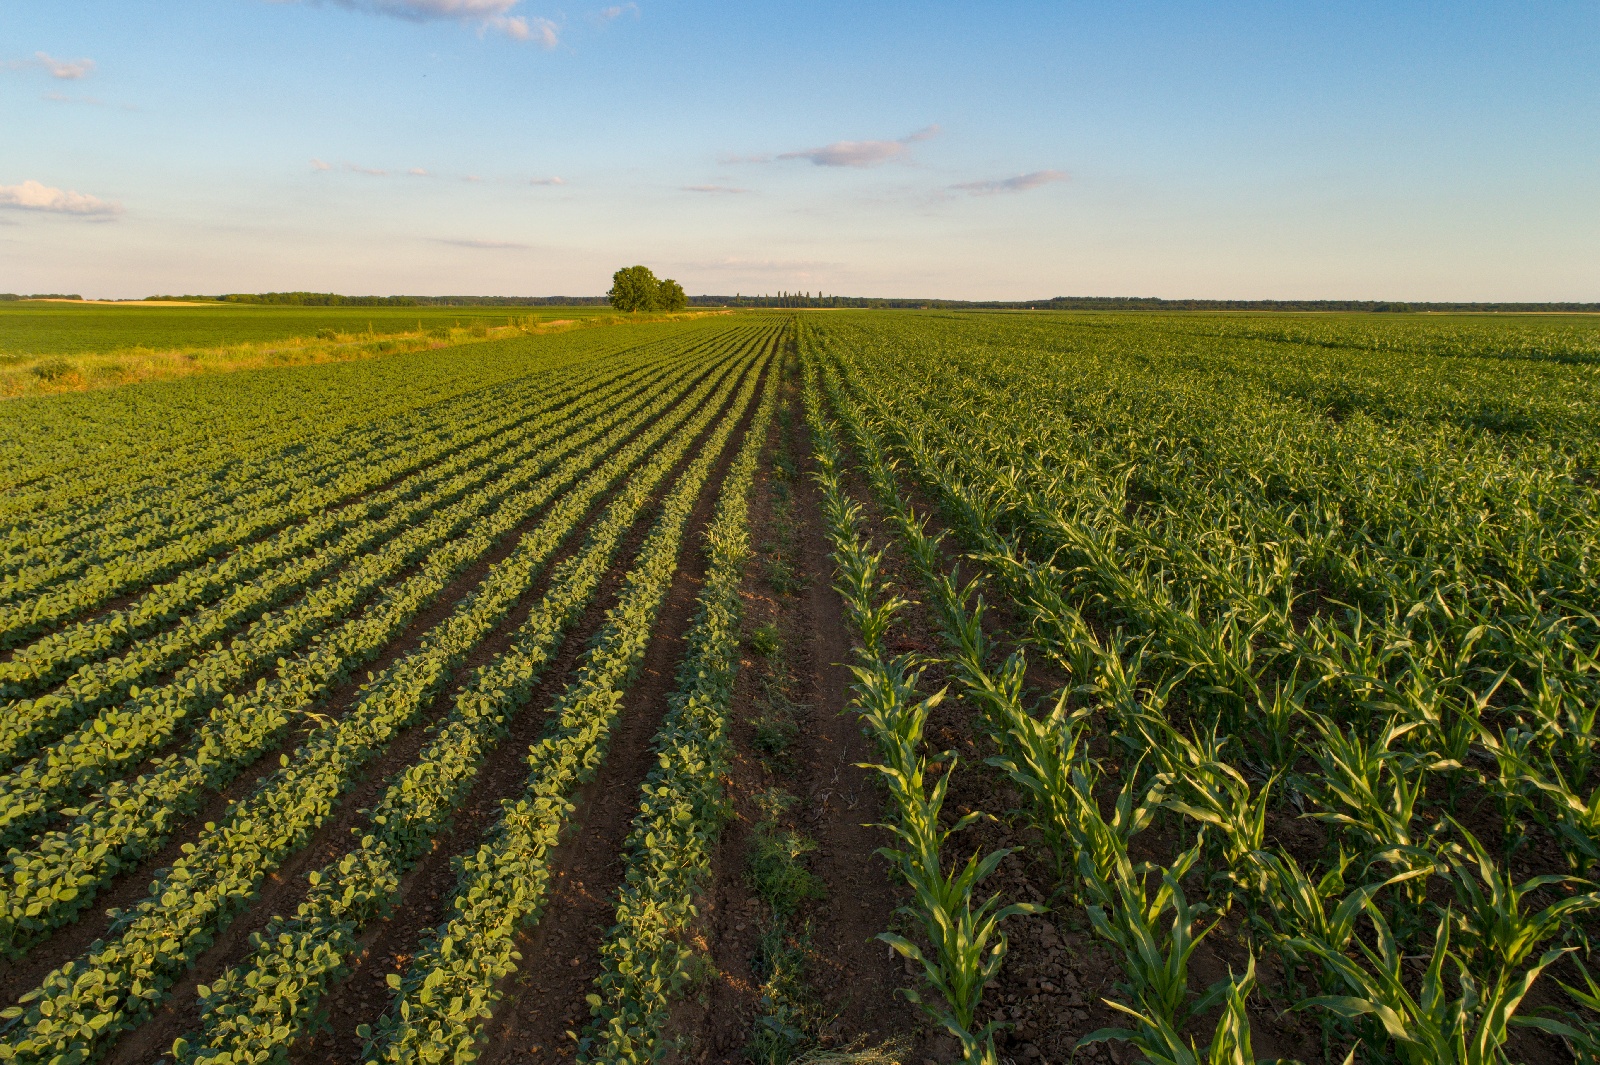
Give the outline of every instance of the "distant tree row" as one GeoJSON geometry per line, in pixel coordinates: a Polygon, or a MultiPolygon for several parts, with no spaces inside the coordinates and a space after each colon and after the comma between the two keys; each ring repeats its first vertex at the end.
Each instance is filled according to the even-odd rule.
{"type": "Polygon", "coordinates": [[[28,295],[9,293],[0,293],[0,302],[11,302],[15,301],[52,299],[67,300],[81,300],[82,296],[78,294],[46,293],[39,293],[28,295]]]}
{"type": "Polygon", "coordinates": [[[612,307],[625,312],[652,311],[679,311],[687,305],[687,298],[680,284],[669,278],[657,279],[650,269],[640,264],[618,270],[613,276],[613,286],[607,295],[612,307]]]}
{"type": "Polygon", "coordinates": [[[1600,303],[1557,302],[1537,303],[1408,302],[1361,300],[1252,300],[1166,299],[1150,297],[1056,297],[1047,299],[1016,301],[970,301],[935,299],[864,297],[782,292],[774,295],[707,295],[690,297],[690,304],[696,306],[771,308],[833,308],[953,310],[967,309],[1076,311],[1083,310],[1209,311],[1230,310],[1259,311],[1332,311],[1386,313],[1468,311],[1489,312],[1600,312],[1600,303]]]}

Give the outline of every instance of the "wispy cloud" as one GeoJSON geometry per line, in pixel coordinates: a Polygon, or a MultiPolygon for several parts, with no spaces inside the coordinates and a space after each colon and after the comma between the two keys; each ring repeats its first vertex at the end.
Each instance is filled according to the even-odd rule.
{"type": "Polygon", "coordinates": [[[985,180],[961,183],[950,186],[952,190],[965,192],[971,195],[987,195],[1028,191],[1048,184],[1067,181],[1071,178],[1069,172],[1052,169],[1048,169],[1023,174],[1008,178],[985,180]]]}
{"type": "Polygon", "coordinates": [[[475,27],[481,32],[493,30],[515,40],[534,42],[548,49],[559,45],[559,26],[549,19],[512,13],[522,0],[332,0],[338,7],[417,22],[448,21],[475,27]]]}
{"type": "Polygon", "coordinates": [[[422,177],[426,177],[430,176],[429,172],[425,168],[417,167],[411,167],[406,172],[407,176],[422,177]]]}
{"type": "Polygon", "coordinates": [[[564,179],[559,176],[551,176],[542,178],[534,178],[529,181],[529,184],[535,186],[562,186],[568,183],[564,179]]]}
{"type": "Polygon", "coordinates": [[[110,216],[122,213],[120,204],[109,202],[88,194],[51,187],[34,180],[27,180],[18,185],[0,185],[0,207],[22,210],[82,216],[110,216]]]}
{"type": "Polygon", "coordinates": [[[637,19],[640,15],[640,10],[636,2],[628,2],[623,4],[610,6],[596,12],[594,19],[602,24],[616,20],[624,15],[630,13],[637,19]]]}
{"type": "Polygon", "coordinates": [[[382,169],[364,167],[351,162],[345,162],[342,167],[347,171],[375,177],[383,177],[388,176],[389,171],[382,169]]]}
{"type": "Polygon", "coordinates": [[[711,194],[742,194],[752,192],[749,188],[710,184],[682,186],[683,191],[711,194]]]}
{"type": "MultiPolygon", "coordinates": [[[[802,159],[818,166],[864,168],[907,157],[912,144],[930,139],[940,134],[940,126],[931,125],[898,139],[887,140],[840,141],[821,147],[783,153],[776,156],[778,160],[802,159]]],[[[747,161],[758,162],[768,161],[765,157],[747,157],[747,161]]]]}
{"type": "Polygon", "coordinates": [[[434,238],[434,242],[442,244],[466,248],[489,250],[528,250],[532,246],[524,243],[505,241],[458,238],[434,238]]]}
{"type": "Polygon", "coordinates": [[[38,68],[46,71],[51,77],[62,80],[80,80],[90,75],[97,68],[94,60],[86,58],[66,60],[53,57],[42,51],[37,51],[33,57],[6,61],[3,65],[10,69],[38,68]]]}
{"type": "Polygon", "coordinates": [[[776,273],[793,274],[799,277],[808,277],[812,271],[837,268],[843,264],[832,262],[800,260],[754,259],[735,257],[728,257],[717,260],[688,263],[683,265],[700,270],[759,273],[776,273]]]}
{"type": "Polygon", "coordinates": [[[310,164],[313,171],[328,171],[332,169],[332,165],[318,158],[311,158],[310,164]]]}

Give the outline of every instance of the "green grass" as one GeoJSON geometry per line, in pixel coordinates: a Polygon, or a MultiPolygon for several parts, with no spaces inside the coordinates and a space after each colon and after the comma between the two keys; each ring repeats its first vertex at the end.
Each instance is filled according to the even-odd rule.
{"type": "Polygon", "coordinates": [[[589,318],[611,313],[607,307],[314,307],[239,305],[85,304],[25,301],[0,303],[0,356],[66,355],[109,352],[140,347],[156,349],[214,347],[315,335],[325,329],[345,333],[395,333],[435,327],[507,324],[511,319],[589,318]]]}

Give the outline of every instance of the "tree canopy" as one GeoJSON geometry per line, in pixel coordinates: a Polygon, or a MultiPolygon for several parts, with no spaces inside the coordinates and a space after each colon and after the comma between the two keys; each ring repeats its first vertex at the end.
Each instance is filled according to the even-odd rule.
{"type": "Polygon", "coordinates": [[[683,309],[688,301],[680,284],[669,278],[657,279],[650,269],[642,265],[635,265],[618,270],[613,276],[613,286],[607,297],[616,309],[627,312],[657,310],[674,311],[683,309]]]}

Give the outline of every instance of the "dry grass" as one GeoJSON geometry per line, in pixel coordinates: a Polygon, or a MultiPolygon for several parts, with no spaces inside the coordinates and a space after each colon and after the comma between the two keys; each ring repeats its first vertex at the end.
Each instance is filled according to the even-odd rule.
{"type": "Polygon", "coordinates": [[[497,327],[479,323],[463,327],[442,326],[385,334],[321,331],[316,335],[220,346],[165,349],[130,347],[102,353],[79,353],[71,355],[0,356],[0,399],[77,392],[206,374],[270,367],[359,360],[486,341],[628,322],[657,321],[698,317],[710,312],[691,312],[683,314],[642,316],[603,315],[591,318],[542,320],[530,317],[497,327]]]}

